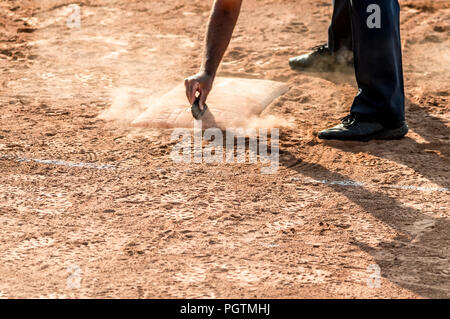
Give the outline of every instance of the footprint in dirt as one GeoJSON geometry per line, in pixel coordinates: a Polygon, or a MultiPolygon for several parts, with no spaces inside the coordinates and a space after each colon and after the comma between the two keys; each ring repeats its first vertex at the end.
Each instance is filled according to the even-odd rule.
{"type": "Polygon", "coordinates": [[[263,271],[259,270],[252,270],[251,267],[245,266],[237,266],[234,270],[230,270],[227,275],[227,279],[242,286],[255,286],[264,279],[270,277],[272,271],[266,270],[263,271]]]}
{"type": "Polygon", "coordinates": [[[281,32],[294,33],[304,33],[309,31],[309,30],[306,25],[302,22],[298,21],[292,21],[286,25],[281,31],[281,32]]]}
{"type": "Polygon", "coordinates": [[[0,257],[3,262],[20,261],[25,260],[29,254],[33,254],[35,251],[37,249],[50,246],[54,243],[54,239],[49,237],[42,237],[40,238],[33,238],[25,240],[24,241],[8,251],[0,257]]]}
{"type": "Polygon", "coordinates": [[[420,219],[422,220],[418,220],[415,222],[410,226],[405,227],[405,230],[409,232],[414,238],[411,242],[418,242],[423,235],[428,232],[432,231],[436,223],[436,221],[432,219],[420,219]]]}
{"type": "Polygon", "coordinates": [[[207,272],[205,268],[201,267],[193,267],[187,272],[180,272],[175,274],[174,276],[174,280],[178,281],[185,284],[197,284],[205,281],[206,279],[207,272]]]}

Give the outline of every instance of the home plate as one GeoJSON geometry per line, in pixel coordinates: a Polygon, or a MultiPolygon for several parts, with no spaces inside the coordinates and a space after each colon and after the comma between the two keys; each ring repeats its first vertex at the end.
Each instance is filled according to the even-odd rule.
{"type": "MultiPolygon", "coordinates": [[[[266,107],[273,101],[288,90],[288,86],[284,83],[265,80],[248,79],[238,78],[219,78],[215,79],[214,85],[207,100],[208,108],[202,118],[202,124],[204,129],[214,127],[223,129],[230,128],[245,128],[249,123],[253,119],[257,118],[266,107]]],[[[160,98],[137,118],[132,122],[132,126],[141,127],[164,128],[186,128],[193,127],[194,121],[186,96],[184,84],[181,84],[160,98]]]]}

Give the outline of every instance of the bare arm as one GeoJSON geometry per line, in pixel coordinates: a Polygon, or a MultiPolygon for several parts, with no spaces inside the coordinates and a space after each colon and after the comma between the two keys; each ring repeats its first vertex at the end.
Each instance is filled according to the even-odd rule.
{"type": "Polygon", "coordinates": [[[207,33],[205,54],[201,70],[202,71],[215,77],[216,72],[221,61],[228,46],[239,15],[242,0],[215,0],[214,7],[210,19],[207,33]]]}
{"type": "Polygon", "coordinates": [[[196,92],[200,93],[200,105],[202,108],[210,91],[218,68],[228,46],[240,12],[242,0],[215,0],[208,26],[206,38],[206,46],[202,65],[199,73],[186,79],[185,82],[187,98],[192,105],[196,97],[196,92]]]}

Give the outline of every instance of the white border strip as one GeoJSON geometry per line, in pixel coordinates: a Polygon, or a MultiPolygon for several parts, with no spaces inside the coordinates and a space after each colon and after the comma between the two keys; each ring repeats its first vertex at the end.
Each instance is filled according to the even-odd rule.
{"type": "Polygon", "coordinates": [[[340,181],[336,180],[318,180],[310,178],[304,179],[299,179],[294,177],[293,180],[299,180],[307,184],[316,184],[335,185],[355,187],[361,187],[386,188],[397,189],[418,191],[425,192],[450,192],[450,188],[440,187],[427,187],[404,185],[377,184],[372,184],[349,180],[344,180],[340,181]]]}
{"type": "MultiPolygon", "coordinates": [[[[366,187],[379,188],[385,188],[416,191],[425,192],[437,192],[446,193],[450,192],[450,188],[440,187],[428,187],[405,185],[376,184],[372,184],[349,180],[320,180],[309,178],[301,178],[293,177],[290,181],[298,181],[307,184],[339,185],[349,187],[358,187],[362,188],[366,187]]],[[[33,162],[42,164],[62,166],[71,167],[92,169],[105,170],[113,170],[117,169],[117,165],[87,163],[81,162],[72,162],[60,160],[46,160],[8,156],[0,156],[0,159],[7,160],[12,160],[20,163],[23,162],[33,162]]]]}
{"type": "Polygon", "coordinates": [[[60,166],[73,167],[105,170],[118,168],[114,165],[104,164],[99,164],[79,162],[70,162],[62,160],[48,160],[23,158],[19,157],[5,156],[1,156],[0,159],[12,160],[20,163],[23,162],[33,162],[43,164],[60,166]]]}

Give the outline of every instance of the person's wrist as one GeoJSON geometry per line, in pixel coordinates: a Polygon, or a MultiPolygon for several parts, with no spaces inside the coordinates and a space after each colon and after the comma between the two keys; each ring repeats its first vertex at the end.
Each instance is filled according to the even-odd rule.
{"type": "Polygon", "coordinates": [[[213,78],[215,77],[215,73],[217,72],[211,70],[205,69],[201,69],[200,72],[201,74],[206,76],[209,77],[213,78]]]}

